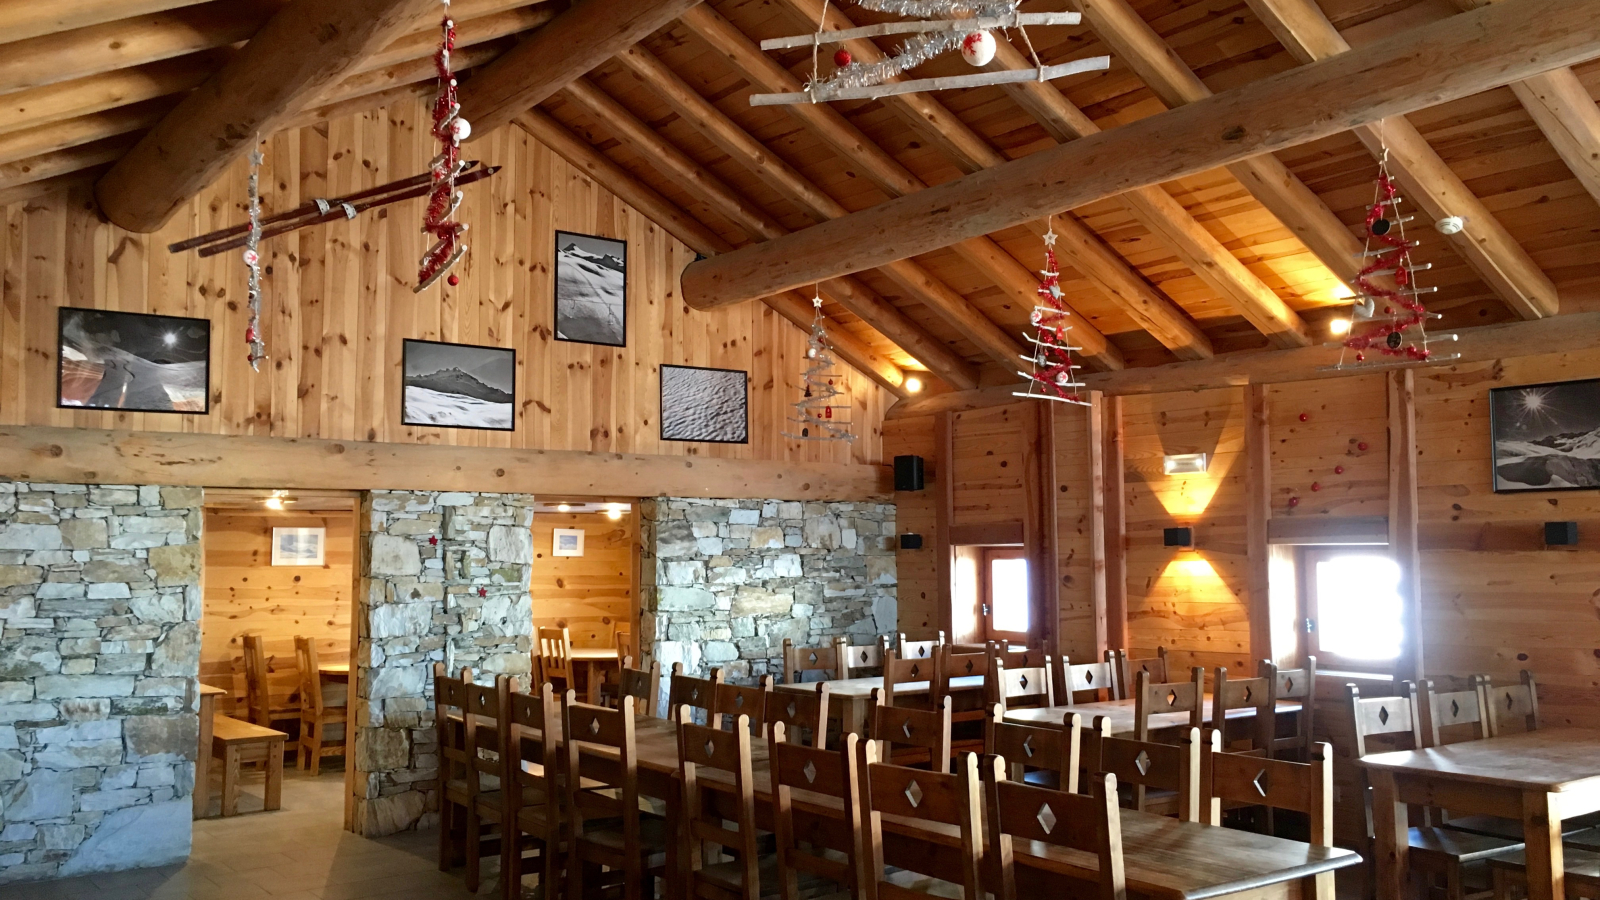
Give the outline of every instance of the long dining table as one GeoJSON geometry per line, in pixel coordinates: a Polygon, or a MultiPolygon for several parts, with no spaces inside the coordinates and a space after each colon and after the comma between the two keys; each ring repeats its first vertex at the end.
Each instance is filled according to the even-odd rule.
{"type": "MultiPolygon", "coordinates": [[[[1066,706],[1055,706],[1008,709],[1005,714],[1005,721],[1021,724],[1060,724],[1066,714],[1079,713],[1086,727],[1095,718],[1103,716],[1106,720],[1111,734],[1117,736],[1132,734],[1136,729],[1136,709],[1134,699],[1082,703],[1066,706]]],[[[1186,727],[1190,720],[1189,713],[1153,713],[1150,717],[1150,730],[1155,733],[1186,727]]],[[[1284,699],[1277,702],[1276,713],[1279,717],[1298,714],[1301,709],[1301,701],[1284,699]]],[[[1227,710],[1227,721],[1234,722],[1254,719],[1256,712],[1254,706],[1227,710]]],[[[1207,694],[1203,697],[1202,709],[1204,725],[1212,726],[1212,695],[1207,694]]]]}
{"type": "MultiPolygon", "coordinates": [[[[867,711],[870,707],[872,692],[883,688],[883,679],[880,675],[847,679],[827,680],[830,708],[838,710],[844,731],[865,734],[867,711]]],[[[957,676],[950,679],[949,691],[962,702],[970,704],[973,694],[978,695],[979,703],[986,679],[982,676],[957,676]]],[[[908,696],[926,695],[931,688],[929,681],[899,683],[896,687],[897,694],[908,696]]],[[[776,690],[806,693],[817,691],[818,682],[800,682],[774,685],[776,690]]]]}
{"type": "MultiPolygon", "coordinates": [[[[1248,894],[1251,900],[1292,900],[1298,896],[1331,896],[1331,872],[1361,861],[1354,852],[1225,828],[1189,823],[1131,810],[1122,811],[1122,840],[1126,878],[1130,891],[1146,897],[1198,900],[1248,894]],[[1328,884],[1326,891],[1313,892],[1312,883],[1328,884]]],[[[670,834],[677,834],[681,811],[676,730],[670,721],[642,715],[636,719],[636,761],[641,794],[664,804],[670,834]]],[[[954,827],[888,815],[883,819],[885,862],[959,881],[959,859],[943,849],[960,845],[954,827]]],[[[1067,880],[1092,885],[1098,877],[1098,859],[1092,854],[1019,840],[1014,848],[1021,884],[1060,889],[1067,880]]],[[[837,840],[836,849],[847,846],[834,818],[826,814],[839,808],[836,798],[795,790],[793,800],[796,815],[810,819],[807,832],[822,840],[837,840]]],[[[773,810],[767,741],[752,739],[752,769],[758,827],[771,830],[773,810]]],[[[732,783],[727,774],[702,768],[699,773],[701,784],[732,783]]],[[[679,871],[678,847],[669,847],[669,873],[679,871]]],[[[602,764],[590,771],[603,780],[609,776],[602,764]]],[[[611,754],[597,746],[592,753],[602,761],[611,754]]]]}

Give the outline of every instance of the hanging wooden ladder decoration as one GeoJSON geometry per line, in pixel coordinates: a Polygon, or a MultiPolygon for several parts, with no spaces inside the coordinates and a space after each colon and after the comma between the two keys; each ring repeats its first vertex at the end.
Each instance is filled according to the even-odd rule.
{"type": "Polygon", "coordinates": [[[1059,266],[1054,247],[1057,237],[1051,227],[1044,236],[1046,263],[1037,292],[1040,300],[1029,317],[1035,332],[1023,336],[1034,348],[1033,354],[1020,357],[1031,365],[1028,371],[1018,371],[1028,382],[1028,390],[1013,392],[1014,396],[1050,400],[1085,406],[1090,405],[1082,393],[1085,386],[1078,378],[1079,367],[1072,354],[1081,349],[1070,345],[1070,314],[1065,305],[1059,281],[1059,266]]]}
{"type": "Polygon", "coordinates": [[[851,424],[845,416],[850,407],[838,403],[835,399],[844,393],[837,384],[843,379],[835,370],[836,363],[827,337],[821,299],[819,295],[812,301],[816,311],[808,340],[807,367],[802,377],[803,395],[793,405],[796,411],[788,420],[798,426],[798,434],[785,430],[782,435],[796,440],[853,442],[856,436],[848,430],[851,424]]]}

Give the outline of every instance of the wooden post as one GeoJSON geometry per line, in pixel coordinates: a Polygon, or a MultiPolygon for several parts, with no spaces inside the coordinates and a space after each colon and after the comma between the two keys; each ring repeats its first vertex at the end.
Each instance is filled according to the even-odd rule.
{"type": "Polygon", "coordinates": [[[1126,649],[1128,645],[1125,477],[1123,448],[1122,399],[1116,396],[1104,397],[1102,412],[1103,525],[1102,539],[1104,548],[1104,606],[1106,641],[1110,649],[1126,649]]]}
{"type": "Polygon", "coordinates": [[[1105,419],[1108,398],[1100,392],[1089,392],[1090,404],[1086,418],[1087,460],[1090,478],[1090,552],[1092,604],[1093,660],[1099,660],[1110,646],[1107,622],[1107,549],[1105,520],[1107,505],[1105,419]]]}
{"type": "Polygon", "coordinates": [[[1421,608],[1420,558],[1418,544],[1417,454],[1413,371],[1405,370],[1390,373],[1388,387],[1389,442],[1389,547],[1401,570],[1400,592],[1404,633],[1400,657],[1396,660],[1395,680],[1420,681],[1425,670],[1421,608]]]}
{"type": "Polygon", "coordinates": [[[935,442],[936,456],[934,477],[935,503],[935,537],[934,541],[938,619],[939,629],[953,636],[953,568],[951,530],[953,511],[954,479],[954,413],[945,412],[935,416],[935,442]]]}
{"type": "Polygon", "coordinates": [[[1271,600],[1270,595],[1268,529],[1271,516],[1271,471],[1268,394],[1268,386],[1254,383],[1246,387],[1247,420],[1245,434],[1246,480],[1246,525],[1248,606],[1250,625],[1250,652],[1255,660],[1278,658],[1272,645],[1271,600]]]}
{"type": "Polygon", "coordinates": [[[1054,424],[1057,403],[1029,401],[1023,432],[1024,545],[1027,553],[1033,630],[1044,653],[1054,657],[1059,655],[1059,586],[1054,424]]]}

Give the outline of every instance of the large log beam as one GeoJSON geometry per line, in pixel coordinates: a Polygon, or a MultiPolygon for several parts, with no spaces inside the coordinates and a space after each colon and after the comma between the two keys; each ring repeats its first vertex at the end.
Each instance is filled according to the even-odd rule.
{"type": "Polygon", "coordinates": [[[894,200],[784,237],[690,265],[681,276],[685,300],[700,309],[736,303],[904,258],[1144,186],[1169,181],[1465,96],[1600,55],[1600,36],[1591,28],[1600,0],[1510,0],[1246,85],[1241,88],[894,200]]]}
{"type": "Polygon", "coordinates": [[[129,231],[145,233],[157,230],[181,207],[252,149],[259,138],[271,135],[308,103],[352,71],[367,57],[409,31],[435,4],[430,0],[295,0],[272,17],[219,72],[186,97],[98,182],[95,196],[105,217],[129,231]]]}
{"type": "MultiPolygon", "coordinates": [[[[1205,360],[1084,375],[1088,387],[1111,396],[1196,391],[1227,387],[1333,379],[1386,371],[1380,367],[1330,368],[1349,355],[1340,345],[1270,351],[1253,351],[1225,354],[1205,360]]],[[[1586,312],[1458,330],[1459,340],[1446,346],[1460,357],[1433,363],[1398,363],[1394,368],[1440,368],[1519,357],[1592,350],[1600,340],[1600,312],[1586,312]]],[[[912,398],[893,405],[885,416],[892,419],[950,411],[957,412],[1018,402],[1013,384],[912,398]]]]}
{"type": "Polygon", "coordinates": [[[461,91],[462,115],[472,123],[474,140],[513,120],[517,115],[541,103],[578,78],[694,7],[701,0],[581,0],[476,76],[461,91]]]}

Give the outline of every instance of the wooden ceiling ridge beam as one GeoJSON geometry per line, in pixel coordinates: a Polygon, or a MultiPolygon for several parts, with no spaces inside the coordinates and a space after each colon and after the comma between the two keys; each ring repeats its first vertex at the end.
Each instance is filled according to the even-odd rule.
{"type": "Polygon", "coordinates": [[[1357,126],[1458,99],[1545,71],[1600,56],[1600,38],[1590,26],[1600,11],[1600,0],[1508,0],[1308,65],[1249,83],[1228,92],[874,206],[769,242],[748,246],[722,257],[692,263],[682,274],[685,301],[701,309],[730,304],[871,267],[1023,223],[1058,209],[1076,207],[1144,186],[1174,180],[1245,159],[1324,138],[1357,126]]]}
{"type": "MultiPolygon", "coordinates": [[[[661,173],[676,182],[757,241],[772,240],[791,232],[757,204],[742,196],[587,79],[580,77],[567,86],[561,94],[598,121],[607,131],[653,165],[661,173]]],[[[976,372],[952,350],[856,278],[848,277],[825,280],[820,286],[835,300],[953,385],[965,388],[977,385],[976,372]]]]}
{"type": "MultiPolygon", "coordinates": [[[[591,145],[574,134],[542,110],[534,109],[519,116],[513,121],[530,135],[696,252],[707,257],[733,249],[731,245],[669,200],[635,178],[591,145]]],[[[849,331],[835,324],[830,328],[829,335],[841,358],[898,396],[906,396],[904,372],[849,331]]],[[[769,306],[799,327],[809,330],[813,311],[811,303],[795,291],[762,298],[769,306]]],[[[961,381],[945,379],[954,387],[961,381]]],[[[930,366],[936,376],[945,377],[930,366]]]]}
{"type": "Polygon", "coordinates": [[[584,0],[568,8],[462,86],[460,96],[463,116],[473,124],[473,141],[512,121],[516,116],[546,100],[568,84],[694,7],[701,0],[584,0]]]}
{"type": "Polygon", "coordinates": [[[275,14],[223,68],[189,94],[96,183],[96,199],[105,218],[130,231],[146,233],[159,229],[180,208],[255,147],[258,137],[271,135],[321,93],[353,71],[360,62],[412,28],[433,6],[432,0],[294,0],[275,14]]]}
{"type": "MultiPolygon", "coordinates": [[[[1553,315],[1560,309],[1556,287],[1515,238],[1428,143],[1420,131],[1403,116],[1396,116],[1356,128],[1354,133],[1377,159],[1387,151],[1390,168],[1410,199],[1433,220],[1460,215],[1468,221],[1466,229],[1446,240],[1512,310],[1525,319],[1553,315]]],[[[1301,65],[1347,53],[1351,47],[1313,0],[1247,0],[1249,6],[1301,65]]]]}
{"type": "MultiPolygon", "coordinates": [[[[786,107],[788,112],[893,198],[923,190],[927,186],[828,104],[799,104],[786,107]]],[[[767,91],[788,92],[801,90],[798,80],[759,49],[755,42],[706,4],[685,12],[679,20],[723,57],[752,85],[767,91]]],[[[905,289],[935,293],[935,300],[927,305],[975,339],[996,359],[1007,342],[1017,347],[1005,364],[1008,373],[1019,363],[1020,346],[1010,334],[957,293],[930,276],[924,277],[904,266],[904,256],[898,261],[885,261],[884,269],[905,289]]],[[[1031,271],[1011,257],[990,238],[978,235],[953,243],[950,248],[1002,289],[1024,298],[1025,308],[1032,309],[1038,282],[1031,271]]],[[[1086,357],[1107,370],[1124,366],[1120,351],[1086,317],[1078,316],[1072,333],[1086,357]]]]}
{"type": "MultiPolygon", "coordinates": [[[[1207,358],[1214,353],[1210,340],[1182,308],[1162,293],[1068,209],[1055,217],[1065,239],[1056,245],[1065,260],[1181,359],[1207,358]]],[[[1154,236],[1279,346],[1303,346],[1309,342],[1303,322],[1258,278],[1236,261],[1231,268],[1216,260],[1195,258],[1164,232],[1152,230],[1154,236]]],[[[888,96],[881,101],[928,142],[940,147],[963,171],[972,172],[1002,164],[1008,159],[929,92],[888,96]]],[[[872,40],[863,38],[843,42],[855,59],[873,64],[886,56],[872,40]]],[[[783,0],[797,19],[814,23],[823,12],[814,0],[783,0]]],[[[826,6],[825,30],[840,31],[856,27],[841,9],[830,4],[826,6]]],[[[1041,236],[1050,226],[1045,221],[1028,222],[1028,228],[1041,236]]],[[[996,48],[1020,59],[1020,54],[1005,41],[999,41],[996,48]]],[[[1187,240],[1198,225],[1182,233],[1187,240]]],[[[1058,94],[1053,87],[1038,85],[1058,94]]]]}

